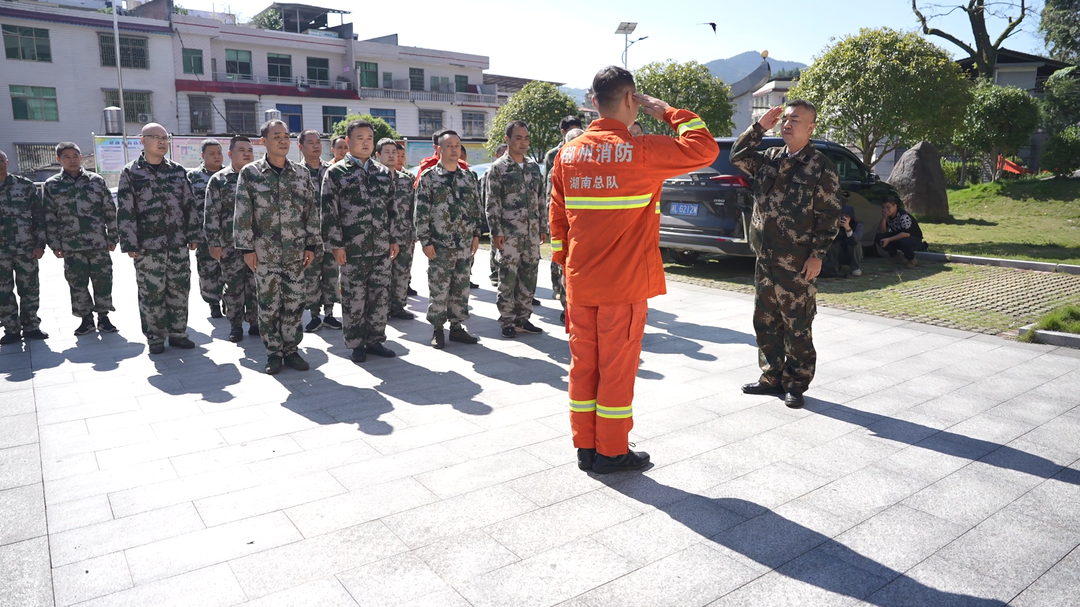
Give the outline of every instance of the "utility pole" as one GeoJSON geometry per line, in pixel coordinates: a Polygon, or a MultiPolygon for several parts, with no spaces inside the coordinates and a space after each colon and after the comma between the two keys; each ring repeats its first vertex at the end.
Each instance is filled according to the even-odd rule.
{"type": "Polygon", "coordinates": [[[119,103],[121,110],[122,149],[125,167],[129,161],[127,143],[126,118],[126,108],[123,95],[122,73],[119,32],[118,25],[118,10],[120,10],[117,4],[122,4],[123,0],[113,0],[112,2],[114,45],[114,54],[116,62],[117,73],[118,79],[119,103]]]}

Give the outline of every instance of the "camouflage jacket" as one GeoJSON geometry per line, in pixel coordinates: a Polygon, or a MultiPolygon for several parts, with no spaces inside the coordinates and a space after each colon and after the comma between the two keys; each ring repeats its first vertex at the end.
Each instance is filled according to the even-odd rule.
{"type": "Polygon", "coordinates": [[[230,248],[234,246],[234,216],[236,204],[236,186],[239,174],[230,164],[213,175],[207,184],[204,202],[205,211],[204,216],[203,231],[206,244],[211,247],[230,248]]]}
{"type": "Polygon", "coordinates": [[[44,248],[46,244],[46,232],[39,188],[31,180],[10,173],[0,184],[0,253],[9,256],[19,252],[28,253],[36,248],[44,248]]]}
{"type": "Polygon", "coordinates": [[[477,179],[471,171],[460,169],[450,172],[439,163],[423,172],[420,176],[415,195],[415,225],[417,238],[423,246],[436,245],[453,248],[471,247],[472,238],[480,236],[482,218],[477,179]]]}
{"type": "Polygon", "coordinates": [[[324,177],[321,190],[322,228],[323,241],[333,249],[346,249],[349,256],[376,257],[388,255],[390,243],[401,244],[401,236],[397,227],[397,210],[395,206],[395,179],[389,169],[371,157],[363,165],[350,155],[329,167],[324,177]]]}
{"type": "Polygon", "coordinates": [[[563,146],[562,141],[559,144],[546,152],[544,158],[545,175],[549,181],[551,178],[552,170],[556,157],[563,146]]]}
{"type": "Polygon", "coordinates": [[[331,163],[321,161],[318,169],[314,169],[307,165],[306,162],[301,161],[299,164],[308,171],[308,173],[314,184],[316,192],[320,191],[323,179],[327,171],[330,167],[331,163]]]}
{"type": "Polygon", "coordinates": [[[117,192],[117,223],[120,247],[123,252],[149,251],[183,247],[201,240],[201,227],[197,222],[198,218],[190,183],[184,167],[166,158],[157,170],[147,163],[143,155],[122,169],[117,192]]]}
{"type": "Polygon", "coordinates": [[[77,251],[106,250],[109,246],[118,244],[117,219],[117,210],[106,182],[100,175],[81,169],[77,176],[73,177],[62,171],[46,180],[43,187],[43,199],[46,235],[49,247],[55,251],[77,251]]]}
{"type": "Polygon", "coordinates": [[[204,220],[205,206],[205,193],[210,179],[214,173],[207,169],[204,162],[198,168],[188,171],[188,179],[191,184],[196,207],[198,225],[203,226],[205,222],[204,220]]]}
{"type": "Polygon", "coordinates": [[[400,234],[402,246],[410,246],[416,239],[416,231],[414,223],[415,206],[414,177],[408,171],[396,171],[394,175],[395,185],[394,193],[397,216],[396,226],[400,234]]]}
{"type": "Polygon", "coordinates": [[[273,169],[265,157],[247,165],[241,170],[237,181],[234,220],[234,245],[236,249],[255,252],[259,263],[281,265],[301,263],[304,250],[318,251],[321,247],[320,213],[316,201],[316,193],[309,174],[304,166],[288,160],[280,175],[273,169]]]}
{"type": "Polygon", "coordinates": [[[838,230],[841,206],[839,176],[833,163],[810,142],[792,158],[785,146],[760,152],[756,149],[762,140],[763,133],[756,122],[737,139],[730,153],[731,162],[753,178],[754,205],[749,237],[751,247],[761,261],[792,271],[800,271],[807,258],[811,256],[823,260],[838,230]]]}
{"type": "Polygon", "coordinates": [[[548,233],[548,220],[545,200],[546,184],[538,163],[527,158],[523,168],[506,153],[493,162],[484,177],[484,196],[488,225],[492,236],[520,237],[538,243],[540,235],[548,233]]]}

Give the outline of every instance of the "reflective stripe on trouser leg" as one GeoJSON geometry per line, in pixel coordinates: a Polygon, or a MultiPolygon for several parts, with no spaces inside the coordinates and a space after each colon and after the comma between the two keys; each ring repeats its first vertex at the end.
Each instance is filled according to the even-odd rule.
{"type": "Polygon", "coordinates": [[[574,306],[570,324],[569,342],[571,354],[569,377],[570,418],[574,447],[591,449],[596,447],[596,393],[599,382],[598,354],[596,328],[596,307],[588,306],[574,306]]]}

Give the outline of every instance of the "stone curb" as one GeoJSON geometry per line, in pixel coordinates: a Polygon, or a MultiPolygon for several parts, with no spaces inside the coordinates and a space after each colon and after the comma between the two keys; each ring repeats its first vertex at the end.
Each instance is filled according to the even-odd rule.
{"type": "Polygon", "coordinates": [[[951,262],[978,265],[986,265],[1047,272],[1057,272],[1080,275],[1080,265],[1062,264],[1021,260],[1016,260],[973,256],[925,252],[916,252],[917,258],[930,261],[951,262]]]}
{"type": "Polygon", "coordinates": [[[1018,332],[1020,336],[1025,336],[1029,331],[1034,331],[1036,339],[1039,343],[1080,349],[1080,335],[1076,334],[1044,330],[1034,328],[1037,324],[1030,324],[1020,328],[1018,332]]]}

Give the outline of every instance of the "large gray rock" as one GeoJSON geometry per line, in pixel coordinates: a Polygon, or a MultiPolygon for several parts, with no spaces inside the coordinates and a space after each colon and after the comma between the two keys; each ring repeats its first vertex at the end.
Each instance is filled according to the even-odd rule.
{"type": "Polygon", "coordinates": [[[895,187],[901,196],[905,209],[922,217],[944,218],[949,216],[949,209],[945,178],[941,165],[941,158],[939,152],[931,143],[924,141],[905,152],[895,166],[887,182],[895,187]]]}

